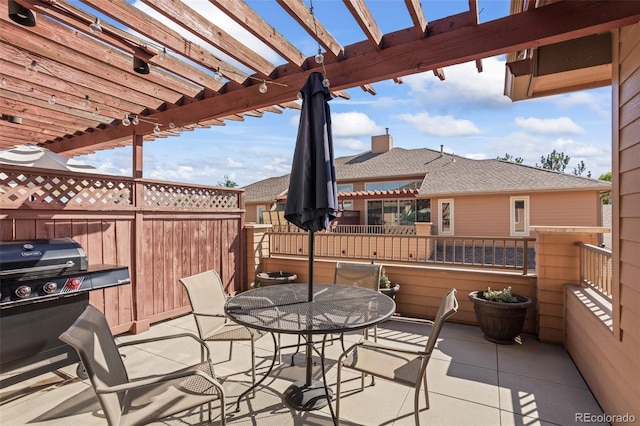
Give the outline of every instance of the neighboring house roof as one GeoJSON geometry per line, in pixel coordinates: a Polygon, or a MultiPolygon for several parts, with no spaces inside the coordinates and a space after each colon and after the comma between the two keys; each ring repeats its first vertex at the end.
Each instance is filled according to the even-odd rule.
{"type": "Polygon", "coordinates": [[[392,178],[415,175],[423,176],[429,168],[432,163],[437,161],[440,157],[440,152],[425,148],[415,149],[411,150],[395,147],[386,152],[378,153],[367,152],[351,156],[335,158],[337,181],[346,181],[387,177],[392,178]]]}
{"type": "MultiPolygon", "coordinates": [[[[476,193],[524,191],[583,190],[597,190],[606,191],[611,189],[610,183],[589,178],[498,160],[475,160],[457,156],[426,148],[408,149],[394,147],[387,152],[377,153],[367,152],[351,156],[335,158],[337,179],[339,183],[370,179],[401,179],[410,177],[424,180],[418,192],[422,195],[456,195],[476,193]]],[[[286,194],[289,182],[289,174],[278,177],[265,179],[245,187],[245,202],[272,202],[286,194]]],[[[339,196],[350,197],[364,194],[340,193],[339,196]]]]}
{"type": "Polygon", "coordinates": [[[495,159],[487,160],[475,160],[459,157],[448,156],[447,161],[429,168],[419,190],[419,194],[438,195],[461,195],[466,194],[510,192],[518,191],[529,192],[567,190],[593,190],[606,191],[611,189],[611,183],[585,177],[495,159]]]}
{"type": "Polygon", "coordinates": [[[245,187],[245,202],[256,203],[273,203],[278,195],[284,193],[288,190],[289,180],[289,174],[281,176],[269,178],[249,185],[245,187]]]}

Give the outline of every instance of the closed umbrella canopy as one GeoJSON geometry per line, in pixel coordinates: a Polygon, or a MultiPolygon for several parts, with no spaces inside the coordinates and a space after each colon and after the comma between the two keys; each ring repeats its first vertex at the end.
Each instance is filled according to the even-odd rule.
{"type": "Polygon", "coordinates": [[[313,232],[326,229],[331,221],[336,217],[338,208],[336,179],[331,128],[330,108],[328,102],[331,98],[329,89],[322,84],[323,78],[322,74],[314,72],[309,77],[301,90],[303,100],[300,119],[285,210],[285,218],[291,223],[302,229],[313,232]]]}

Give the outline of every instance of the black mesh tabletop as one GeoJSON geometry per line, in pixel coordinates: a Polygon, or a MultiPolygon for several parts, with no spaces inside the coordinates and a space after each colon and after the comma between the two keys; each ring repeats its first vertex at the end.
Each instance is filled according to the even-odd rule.
{"type": "Polygon", "coordinates": [[[314,301],[308,302],[308,286],[303,283],[263,287],[247,291],[229,299],[225,305],[225,312],[232,320],[249,327],[278,333],[293,334],[322,334],[367,328],[388,318],[395,312],[395,302],[389,297],[376,291],[357,287],[333,284],[314,284],[314,301]]]}

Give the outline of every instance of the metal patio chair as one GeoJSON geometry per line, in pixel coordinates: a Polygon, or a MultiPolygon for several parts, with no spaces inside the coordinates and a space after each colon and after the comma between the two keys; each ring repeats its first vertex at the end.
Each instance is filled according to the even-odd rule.
{"type": "Polygon", "coordinates": [[[251,348],[251,365],[253,392],[254,397],[256,380],[255,367],[255,341],[264,335],[262,331],[250,329],[229,320],[225,314],[224,307],[226,300],[221,278],[215,270],[210,270],[198,274],[183,278],[179,280],[186,290],[190,301],[200,338],[205,341],[229,341],[229,359],[232,359],[233,341],[249,341],[251,348]]]}
{"type": "Polygon", "coordinates": [[[77,351],[92,385],[109,425],[144,425],[208,403],[208,418],[211,423],[211,402],[220,398],[222,424],[225,425],[225,394],[221,384],[216,380],[205,342],[193,335],[186,333],[132,341],[116,345],[104,315],[90,304],[79,317],[59,338],[77,351]],[[118,349],[119,347],[179,338],[191,337],[206,348],[206,357],[201,363],[166,374],[156,374],[130,380],[118,349]]]}
{"type": "MultiPolygon", "coordinates": [[[[383,265],[379,264],[366,263],[336,262],[334,277],[334,284],[339,284],[356,286],[370,289],[375,291],[379,291],[379,284],[383,265]]],[[[374,341],[377,341],[377,326],[374,326],[374,341]]],[[[365,337],[368,337],[368,328],[364,332],[365,337]]]]}
{"type": "MultiPolygon", "coordinates": [[[[431,329],[424,350],[399,348],[365,340],[351,346],[339,357],[338,361],[336,403],[336,416],[339,422],[342,368],[347,368],[376,377],[409,386],[414,388],[414,406],[415,424],[419,426],[419,396],[422,385],[424,388],[426,406],[429,410],[429,402],[427,382],[427,365],[436,344],[443,323],[458,310],[458,303],[456,299],[456,288],[448,291],[441,300],[439,309],[434,320],[429,322],[431,329]]],[[[364,389],[364,379],[362,379],[360,388],[364,389]]]]}

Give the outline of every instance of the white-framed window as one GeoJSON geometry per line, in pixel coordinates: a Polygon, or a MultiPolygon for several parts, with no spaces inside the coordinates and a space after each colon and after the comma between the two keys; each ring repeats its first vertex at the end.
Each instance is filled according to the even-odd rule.
{"type": "Polygon", "coordinates": [[[263,216],[263,212],[266,211],[266,206],[264,205],[258,205],[256,206],[257,218],[256,223],[262,224],[263,222],[264,224],[263,216]]]}
{"type": "Polygon", "coordinates": [[[392,181],[388,182],[375,182],[365,183],[365,191],[386,191],[402,189],[416,189],[420,187],[422,181],[392,181]]]}
{"type": "Polygon", "coordinates": [[[438,202],[438,210],[439,214],[438,221],[438,235],[454,235],[454,199],[439,199],[438,202]]]}
{"type": "Polygon", "coordinates": [[[529,236],[530,232],[529,227],[529,196],[512,196],[510,199],[510,236],[529,236]]]}
{"type": "Polygon", "coordinates": [[[367,212],[367,225],[413,225],[416,220],[416,199],[402,199],[400,200],[392,199],[390,200],[367,200],[366,206],[367,212]]]}
{"type": "Polygon", "coordinates": [[[353,192],[353,184],[337,184],[337,192],[353,192]]]}

